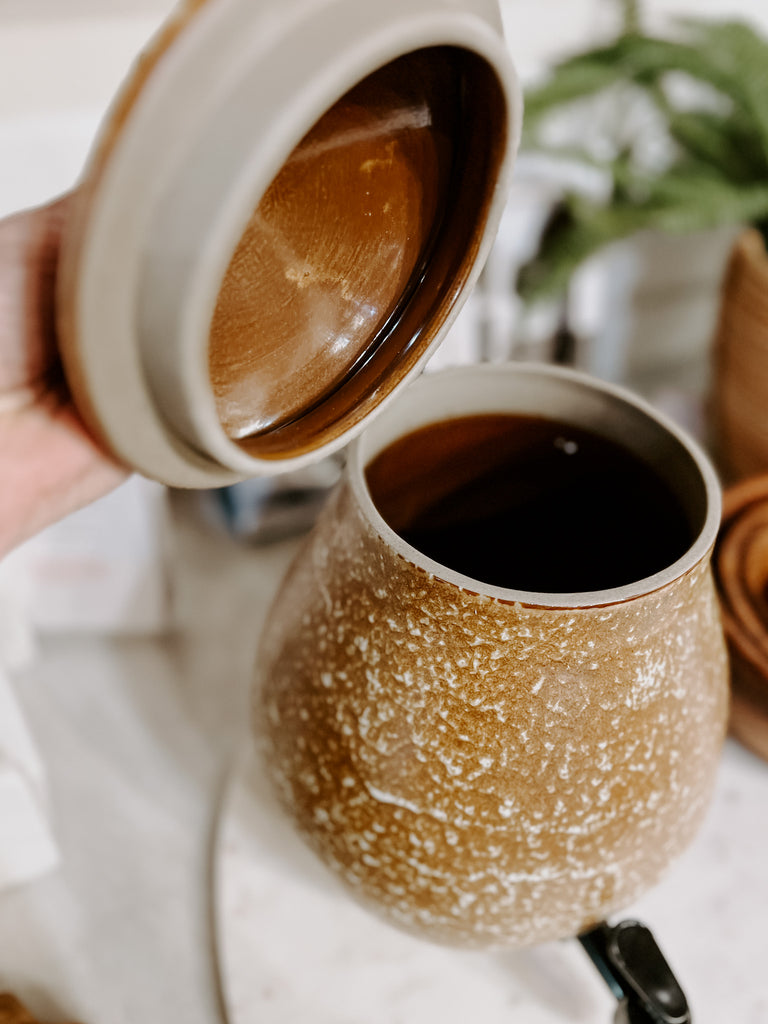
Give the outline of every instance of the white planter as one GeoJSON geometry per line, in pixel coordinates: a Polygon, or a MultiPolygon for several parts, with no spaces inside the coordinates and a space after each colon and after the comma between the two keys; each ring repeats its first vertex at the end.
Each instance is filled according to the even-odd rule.
{"type": "Polygon", "coordinates": [[[705,388],[709,374],[709,356],[719,308],[721,283],[729,253],[738,229],[732,227],[677,236],[645,231],[605,250],[581,272],[574,283],[577,333],[589,337],[580,358],[580,364],[600,377],[621,381],[649,396],[666,388],[680,386],[705,388]]]}

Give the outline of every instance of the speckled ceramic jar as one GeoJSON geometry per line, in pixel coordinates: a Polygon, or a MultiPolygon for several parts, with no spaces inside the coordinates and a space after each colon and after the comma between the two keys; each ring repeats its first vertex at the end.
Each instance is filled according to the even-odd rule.
{"type": "Polygon", "coordinates": [[[726,659],[709,561],[719,519],[719,491],[714,473],[699,448],[649,407],[622,391],[552,367],[479,367],[422,378],[354,444],[346,476],[284,582],[266,626],[258,660],[255,723],[279,796],[308,842],[357,897],[394,923],[431,939],[471,946],[519,946],[576,934],[634,899],[653,883],[695,834],[711,793],[725,726],[727,695],[726,659]],[[695,540],[678,562],[639,582],[606,592],[549,595],[500,589],[463,576],[431,561],[399,538],[380,517],[366,488],[364,466],[390,442],[428,422],[484,412],[538,413],[593,429],[646,458],[671,485],[685,507],[695,540]]]}

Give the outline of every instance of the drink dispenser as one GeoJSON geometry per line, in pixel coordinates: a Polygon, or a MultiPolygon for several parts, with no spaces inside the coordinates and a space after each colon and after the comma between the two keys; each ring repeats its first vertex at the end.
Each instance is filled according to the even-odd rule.
{"type": "MultiPolygon", "coordinates": [[[[74,201],[63,242],[58,288],[58,321],[65,369],[77,406],[90,427],[125,464],[171,486],[202,488],[296,470],[343,447],[416,376],[451,324],[485,261],[504,206],[522,121],[522,103],[495,0],[186,0],[137,63],[106,117],[74,201]]],[[[648,931],[635,922],[613,927],[597,922],[579,937],[619,1001],[622,1020],[682,1023],[690,1019],[686,1003],[648,931]]]]}

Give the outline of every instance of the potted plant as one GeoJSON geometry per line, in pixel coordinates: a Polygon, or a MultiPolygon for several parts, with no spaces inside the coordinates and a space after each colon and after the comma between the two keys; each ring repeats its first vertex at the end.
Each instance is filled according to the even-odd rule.
{"type": "MultiPolygon", "coordinates": [[[[733,426],[747,405],[751,414],[749,447],[762,450],[739,460],[739,473],[761,461],[768,463],[768,385],[768,260],[764,243],[768,235],[768,42],[745,22],[690,19],[677,22],[668,38],[642,31],[637,3],[623,0],[623,27],[616,38],[604,45],[566,59],[554,67],[547,80],[527,93],[524,149],[578,167],[585,187],[566,190],[545,226],[535,253],[519,272],[518,289],[526,303],[565,295],[576,270],[589,258],[622,238],[648,238],[649,233],[696,238],[687,255],[674,257],[678,265],[703,256],[702,231],[743,228],[734,244],[724,285],[717,345],[717,411],[727,448],[748,444],[744,424],[733,426]]],[[[661,345],[673,345],[674,337],[660,338],[661,345]]]]}

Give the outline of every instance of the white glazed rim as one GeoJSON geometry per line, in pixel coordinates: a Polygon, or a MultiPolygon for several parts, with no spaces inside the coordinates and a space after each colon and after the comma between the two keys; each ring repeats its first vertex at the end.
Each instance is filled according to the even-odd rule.
{"type": "MultiPolygon", "coordinates": [[[[210,243],[209,279],[202,287],[198,263],[193,276],[196,288],[187,292],[181,316],[187,328],[177,380],[188,414],[189,430],[181,430],[165,415],[151,379],[137,326],[136,301],[152,201],[145,188],[148,140],[163,136],[161,119],[156,102],[177,65],[200,63],[200,35],[228,4],[204,4],[141,89],[117,135],[88,204],[81,247],[62,279],[73,295],[76,374],[94,425],[121,459],[144,474],[176,486],[213,487],[249,476],[268,475],[296,470],[344,446],[417,374],[452,324],[484,264],[502,213],[522,123],[521,91],[498,25],[492,20],[490,4],[457,6],[438,0],[416,0],[383,20],[386,31],[361,32],[355,46],[343,50],[344,60],[331,59],[321,78],[288,103],[290,127],[278,124],[263,151],[242,168],[247,181],[223,202],[210,243]],[[207,362],[208,330],[221,279],[250,212],[298,141],[330,105],[375,68],[414,50],[441,45],[455,46],[477,55],[493,70],[507,105],[507,140],[475,262],[451,310],[429,346],[387,396],[335,438],[304,453],[284,458],[257,458],[226,435],[216,413],[207,362]],[[114,267],[114,237],[120,237],[120,263],[114,267]]],[[[116,129],[108,119],[106,136],[116,129]]],[[[336,7],[352,1],[337,0],[336,7]]]]}
{"type": "MultiPolygon", "coordinates": [[[[618,409],[623,407],[641,416],[676,442],[697,472],[706,501],[706,513],[699,532],[683,555],[661,571],[623,586],[596,591],[557,593],[526,591],[493,586],[455,571],[431,559],[401,538],[388,524],[377,510],[366,484],[365,467],[388,444],[419,426],[445,419],[486,412],[515,412],[514,406],[498,403],[487,404],[475,397],[417,417],[403,429],[391,430],[388,435],[373,442],[372,434],[377,428],[381,432],[387,422],[386,414],[351,445],[347,466],[347,478],[363,515],[385,542],[406,560],[429,574],[466,591],[503,602],[546,608],[583,608],[613,605],[648,595],[678,580],[710,556],[719,528],[721,516],[721,489],[717,475],[708,457],[698,443],[668,417],[629,389],[597,379],[583,372],[542,364],[509,363],[504,365],[488,364],[454,368],[424,375],[409,390],[407,398],[412,400],[456,386],[477,384],[479,394],[490,384],[515,378],[532,382],[550,379],[573,386],[574,394],[605,396],[618,409]]],[[[537,414],[547,416],[547,410],[540,407],[537,414]]],[[[397,405],[388,416],[397,412],[397,405]]]]}

